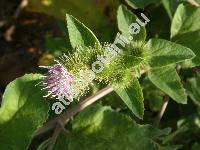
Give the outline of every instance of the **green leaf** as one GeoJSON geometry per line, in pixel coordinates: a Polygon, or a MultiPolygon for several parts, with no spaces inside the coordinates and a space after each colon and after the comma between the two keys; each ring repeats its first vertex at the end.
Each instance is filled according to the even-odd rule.
{"type": "Polygon", "coordinates": [[[136,21],[137,17],[123,5],[120,5],[118,9],[117,15],[118,27],[122,34],[123,35],[127,37],[127,38],[132,37],[133,37],[133,40],[137,40],[144,41],[146,38],[146,32],[145,27],[140,26],[140,32],[137,34],[131,35],[129,31],[129,26],[133,23],[137,23],[136,21]]]}
{"type": "Polygon", "coordinates": [[[38,86],[34,86],[41,80],[41,75],[35,74],[28,74],[24,76],[19,78],[18,78],[10,83],[7,87],[3,96],[2,107],[1,105],[0,112],[0,149],[5,150],[26,150],[34,133],[47,119],[48,115],[49,107],[47,103],[44,99],[41,91],[38,86]]]}
{"type": "Polygon", "coordinates": [[[192,32],[198,30],[200,30],[200,18],[199,20],[200,12],[200,8],[194,7],[193,6],[180,4],[177,9],[173,19],[172,21],[171,30],[171,38],[177,35],[184,34],[182,33],[192,32]]]}
{"type": "Polygon", "coordinates": [[[157,68],[155,69],[151,69],[148,74],[148,76],[152,83],[155,85],[167,94],[174,100],[179,103],[186,104],[187,102],[187,96],[183,87],[181,83],[181,80],[176,71],[175,68],[174,68],[170,66],[166,66],[166,67],[157,68]]]}
{"type": "Polygon", "coordinates": [[[136,9],[137,8],[143,8],[152,3],[158,3],[161,1],[159,0],[126,0],[126,1],[128,4],[129,5],[134,8],[136,9]]]}
{"type": "Polygon", "coordinates": [[[150,39],[146,45],[145,46],[149,51],[151,56],[149,60],[149,63],[151,67],[158,67],[167,66],[167,65],[176,63],[184,61],[186,59],[192,59],[195,55],[190,49],[179,44],[176,44],[172,42],[166,40],[158,39],[150,39]]]}
{"type": "Polygon", "coordinates": [[[114,88],[115,92],[120,96],[123,101],[127,106],[138,118],[142,119],[144,114],[144,105],[143,100],[144,102],[142,90],[140,86],[139,81],[136,79],[134,79],[132,83],[129,87],[121,88],[114,88]]]}
{"type": "Polygon", "coordinates": [[[67,23],[67,27],[68,29],[70,42],[73,48],[75,48],[79,46],[87,46],[85,47],[94,46],[96,44],[97,44],[101,45],[100,44],[97,38],[96,37],[89,28],[88,28],[82,23],[77,20],[77,19],[70,15],[66,14],[67,23]]]}
{"type": "Polygon", "coordinates": [[[156,129],[149,125],[138,125],[130,118],[117,112],[113,112],[109,107],[103,107],[99,105],[94,105],[87,108],[78,115],[74,120],[72,124],[73,132],[72,130],[72,135],[69,142],[68,149],[71,150],[80,150],[80,148],[83,150],[121,150],[128,149],[141,150],[145,149],[152,150],[157,149],[162,147],[157,143],[156,144],[156,140],[162,136],[169,134],[170,130],[166,129],[162,130],[156,129]]]}
{"type": "Polygon", "coordinates": [[[162,2],[171,20],[172,20],[172,19],[177,8],[180,2],[181,1],[171,0],[162,0],[162,2]]]}
{"type": "Polygon", "coordinates": [[[187,92],[190,97],[193,101],[194,103],[200,107],[200,76],[197,76],[199,77],[189,79],[188,81],[187,92]]]}
{"type": "Polygon", "coordinates": [[[168,143],[169,143],[174,140],[175,140],[176,136],[178,136],[179,134],[179,137],[181,133],[187,132],[188,130],[188,126],[189,125],[185,124],[172,133],[168,135],[163,139],[163,143],[167,144],[168,143]]]}
{"type": "Polygon", "coordinates": [[[184,66],[182,67],[192,67],[199,66],[200,64],[199,40],[200,34],[200,20],[198,19],[200,15],[200,8],[195,7],[188,5],[184,5],[182,4],[178,7],[173,19],[171,29],[171,36],[172,40],[187,47],[191,48],[196,55],[196,56],[194,59],[185,61],[182,65],[184,66]]]}
{"type": "Polygon", "coordinates": [[[187,68],[191,68],[196,66],[200,66],[200,44],[199,46],[200,40],[200,30],[197,31],[191,32],[190,32],[183,34],[179,36],[177,36],[174,38],[172,40],[180,44],[189,48],[195,53],[196,57],[190,60],[187,60],[182,63],[182,67],[187,68]]]}

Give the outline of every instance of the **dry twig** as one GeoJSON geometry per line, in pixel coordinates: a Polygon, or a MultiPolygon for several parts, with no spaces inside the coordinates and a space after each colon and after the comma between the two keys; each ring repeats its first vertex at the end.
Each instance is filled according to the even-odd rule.
{"type": "Polygon", "coordinates": [[[154,124],[157,128],[158,127],[161,120],[163,116],[163,114],[164,114],[168,104],[169,98],[170,97],[166,95],[165,97],[164,95],[163,102],[163,103],[159,112],[156,119],[155,120],[154,124]]]}
{"type": "Polygon", "coordinates": [[[187,0],[187,2],[194,6],[199,7],[199,4],[194,0],[187,0]]]}

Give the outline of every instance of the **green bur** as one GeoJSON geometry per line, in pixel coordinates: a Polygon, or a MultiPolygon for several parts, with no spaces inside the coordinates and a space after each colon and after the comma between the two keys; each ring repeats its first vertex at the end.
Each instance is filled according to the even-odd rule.
{"type": "MultiPolygon", "coordinates": [[[[93,47],[78,47],[74,53],[68,56],[61,57],[61,61],[64,65],[73,75],[77,80],[80,79],[80,73],[81,71],[85,71],[92,70],[92,64],[97,61],[99,61],[98,56],[103,56],[104,59],[109,61],[105,63],[103,63],[103,69],[100,73],[95,73],[95,79],[97,82],[101,82],[106,84],[118,86],[129,86],[130,83],[134,77],[136,73],[138,68],[144,66],[147,58],[148,58],[148,54],[144,47],[142,42],[131,42],[124,47],[126,48],[121,48],[122,52],[120,53],[115,53],[115,56],[111,58],[109,56],[106,49],[109,45],[106,45],[102,46],[96,45],[93,47]]],[[[81,94],[79,95],[81,95],[86,92],[89,88],[87,87],[91,84],[85,84],[81,85],[80,83],[81,94]]],[[[81,76],[81,80],[88,80],[87,78],[85,79],[81,76]]],[[[97,64],[96,68],[100,67],[97,64]]],[[[82,82],[85,83],[85,81],[82,82]]]]}

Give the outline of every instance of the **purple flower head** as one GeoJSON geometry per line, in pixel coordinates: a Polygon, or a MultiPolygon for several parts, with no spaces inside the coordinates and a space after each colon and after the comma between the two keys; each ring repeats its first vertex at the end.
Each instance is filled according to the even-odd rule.
{"type": "Polygon", "coordinates": [[[46,89],[48,93],[45,97],[51,96],[52,97],[58,97],[63,96],[67,98],[68,99],[72,99],[73,93],[72,95],[71,87],[73,83],[74,82],[73,77],[67,70],[63,65],[59,64],[56,64],[54,65],[48,69],[48,71],[45,76],[45,77],[42,82],[42,85],[45,87],[42,89],[46,89]]]}

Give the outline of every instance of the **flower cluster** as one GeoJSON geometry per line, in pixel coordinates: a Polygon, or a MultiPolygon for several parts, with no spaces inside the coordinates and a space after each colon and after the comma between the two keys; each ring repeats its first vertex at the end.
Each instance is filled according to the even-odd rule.
{"type": "Polygon", "coordinates": [[[50,67],[42,83],[45,87],[42,89],[46,89],[48,93],[46,97],[50,96],[59,98],[59,102],[54,103],[52,107],[56,114],[60,114],[65,107],[61,104],[63,103],[65,106],[70,104],[74,98],[78,98],[87,91],[87,89],[94,79],[99,82],[104,82],[116,86],[128,86],[132,78],[132,74],[136,68],[141,65],[146,58],[146,52],[143,46],[143,42],[141,43],[135,40],[136,44],[132,42],[133,38],[132,35],[138,34],[140,31],[140,26],[144,26],[150,21],[145,15],[141,13],[141,17],[146,21],[144,23],[138,19],[129,26],[130,37],[122,35],[119,32],[113,44],[108,44],[103,46],[95,43],[94,47],[77,47],[76,51],[68,56],[64,54],[64,55],[60,57],[56,64],[50,67]],[[69,103],[64,100],[65,98],[69,100],[69,103]]]}
{"type": "Polygon", "coordinates": [[[42,89],[46,89],[48,93],[45,97],[51,96],[52,97],[57,97],[61,95],[62,95],[68,99],[72,99],[73,97],[72,90],[71,92],[71,87],[73,83],[73,77],[67,70],[63,65],[58,63],[49,68],[47,73],[46,73],[45,77],[42,82],[42,85],[45,87],[42,89]]]}

